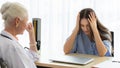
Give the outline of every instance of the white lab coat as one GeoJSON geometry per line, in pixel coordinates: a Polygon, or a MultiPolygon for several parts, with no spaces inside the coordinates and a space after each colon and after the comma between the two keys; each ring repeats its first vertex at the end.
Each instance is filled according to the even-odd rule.
{"type": "Polygon", "coordinates": [[[7,36],[8,38],[4,37],[0,35],[0,58],[4,58],[2,59],[7,63],[8,67],[9,68],[36,68],[36,64],[35,66],[34,61],[38,60],[39,58],[39,56],[33,51],[29,50],[25,50],[18,42],[11,34],[5,31],[2,31],[1,34],[7,36]],[[8,39],[10,38],[11,38],[12,39],[8,39]]]}

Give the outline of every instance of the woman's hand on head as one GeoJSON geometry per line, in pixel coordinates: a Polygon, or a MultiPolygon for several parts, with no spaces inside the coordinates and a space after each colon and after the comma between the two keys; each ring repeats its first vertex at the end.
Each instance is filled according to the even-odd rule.
{"type": "Polygon", "coordinates": [[[89,19],[88,20],[92,29],[93,29],[97,28],[97,24],[95,14],[96,13],[92,12],[89,14],[89,19]]]}
{"type": "Polygon", "coordinates": [[[28,23],[26,29],[29,33],[33,33],[34,31],[34,29],[32,23],[28,23]]]}
{"type": "Polygon", "coordinates": [[[80,22],[80,13],[78,13],[76,21],[76,28],[75,26],[76,30],[80,31],[79,30],[79,28],[80,24],[79,26],[80,22]]]}

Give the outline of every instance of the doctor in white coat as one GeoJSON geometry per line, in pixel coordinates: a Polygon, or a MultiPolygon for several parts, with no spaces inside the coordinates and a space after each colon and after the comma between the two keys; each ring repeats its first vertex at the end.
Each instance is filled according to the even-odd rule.
{"type": "Polygon", "coordinates": [[[37,51],[35,39],[33,26],[32,23],[27,23],[28,19],[28,13],[26,9],[27,8],[23,8],[25,7],[19,3],[15,2],[7,2],[3,4],[0,10],[1,14],[2,14],[2,18],[4,21],[4,27],[5,27],[3,31],[0,34],[0,58],[2,58],[7,64],[8,68],[36,68],[36,65],[33,63],[38,60],[39,60],[39,55],[38,57],[37,51]],[[24,49],[18,41],[18,38],[16,36],[19,34],[23,34],[24,30],[27,30],[29,35],[30,42],[29,45],[30,43],[30,48],[27,50],[24,49]]]}

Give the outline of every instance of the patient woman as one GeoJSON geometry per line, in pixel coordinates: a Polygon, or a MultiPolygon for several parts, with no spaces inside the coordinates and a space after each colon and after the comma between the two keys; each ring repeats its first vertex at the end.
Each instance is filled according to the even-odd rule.
{"type": "Polygon", "coordinates": [[[94,11],[92,11],[94,10],[90,8],[86,8],[82,10],[78,13],[77,18],[76,25],[72,33],[64,45],[64,52],[65,54],[72,53],[88,54],[96,55],[101,56],[111,56],[111,35],[109,31],[106,27],[101,24],[96,15],[94,11]]]}
{"type": "MultiPolygon", "coordinates": [[[[6,63],[8,67],[9,68],[36,68],[36,65],[33,63],[39,59],[39,57],[37,53],[36,43],[35,40],[34,31],[32,23],[27,23],[28,19],[28,13],[26,9],[25,10],[24,6],[19,3],[13,2],[7,2],[3,4],[0,10],[1,14],[2,14],[2,18],[4,21],[4,28],[2,32],[0,34],[0,58],[2,58],[6,63]],[[29,35],[30,43],[30,49],[26,50],[25,50],[22,46],[18,41],[17,35],[22,34],[23,34],[24,30],[28,30],[27,31],[29,35]]],[[[2,26],[2,23],[1,24],[2,26]]]]}

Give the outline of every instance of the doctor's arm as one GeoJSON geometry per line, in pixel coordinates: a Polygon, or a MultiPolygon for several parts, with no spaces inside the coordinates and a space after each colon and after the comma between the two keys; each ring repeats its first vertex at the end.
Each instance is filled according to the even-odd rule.
{"type": "Polygon", "coordinates": [[[29,34],[30,46],[30,50],[37,52],[36,41],[35,40],[35,36],[34,29],[32,23],[29,23],[27,26],[26,30],[27,30],[29,34]]]}

